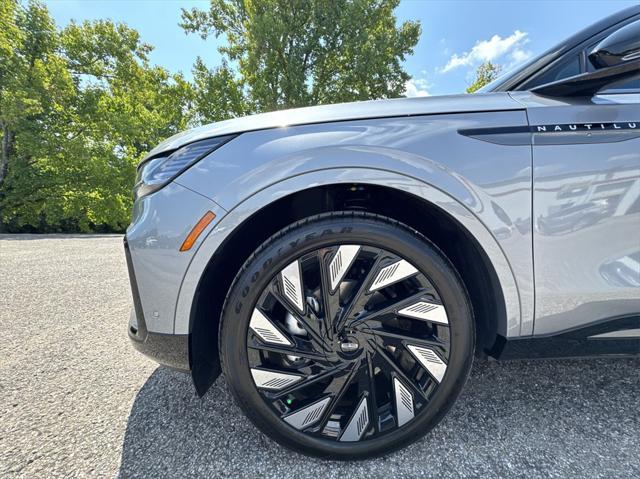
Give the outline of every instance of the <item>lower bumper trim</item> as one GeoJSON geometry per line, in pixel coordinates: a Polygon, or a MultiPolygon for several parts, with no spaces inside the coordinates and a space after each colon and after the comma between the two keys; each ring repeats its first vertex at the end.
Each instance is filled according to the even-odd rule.
{"type": "Polygon", "coordinates": [[[134,347],[140,352],[157,362],[170,368],[186,372],[190,372],[189,357],[189,343],[187,334],[183,335],[164,334],[147,332],[144,339],[140,339],[129,327],[129,336],[134,347]]]}

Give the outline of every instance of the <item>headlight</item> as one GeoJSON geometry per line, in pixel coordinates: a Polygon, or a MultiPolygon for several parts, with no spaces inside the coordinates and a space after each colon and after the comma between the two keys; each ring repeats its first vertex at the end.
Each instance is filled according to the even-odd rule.
{"type": "Polygon", "coordinates": [[[160,189],[177,177],[194,164],[233,138],[234,136],[229,136],[219,137],[203,140],[189,144],[175,151],[168,155],[155,157],[144,161],[138,166],[136,180],[133,192],[136,200],[160,189]]]}

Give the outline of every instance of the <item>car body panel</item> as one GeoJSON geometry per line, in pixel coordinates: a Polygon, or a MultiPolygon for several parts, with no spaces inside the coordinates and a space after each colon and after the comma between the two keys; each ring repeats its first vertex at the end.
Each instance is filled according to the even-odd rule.
{"type": "MultiPolygon", "coordinates": [[[[470,213],[489,231],[501,249],[516,277],[521,316],[503,327],[506,336],[531,334],[533,329],[533,271],[531,245],[531,150],[529,146],[504,146],[480,141],[461,135],[458,130],[479,126],[527,126],[525,111],[500,112],[388,118],[306,125],[245,133],[202,160],[176,180],[182,185],[210,198],[227,210],[232,210],[256,193],[273,186],[277,192],[283,181],[313,172],[333,169],[348,172],[351,182],[366,182],[365,169],[416,179],[418,185],[429,186],[429,191],[440,190],[456,203],[449,208],[454,218],[470,213]]],[[[345,182],[334,173],[322,182],[314,181],[314,186],[345,182]]],[[[416,186],[416,194],[428,201],[434,201],[416,186]]],[[[265,204],[255,204],[255,209],[264,208],[265,204]]],[[[184,317],[180,313],[177,323],[184,317]]],[[[299,189],[311,186],[302,184],[299,189]]],[[[175,330],[183,331],[184,325],[175,330]]]]}
{"type": "Polygon", "coordinates": [[[559,133],[533,133],[534,193],[534,242],[536,302],[535,335],[548,335],[611,318],[637,314],[640,310],[640,266],[636,259],[640,254],[640,93],[635,100],[628,98],[624,104],[606,98],[580,99],[552,99],[524,92],[512,95],[527,107],[531,125],[546,125],[593,124],[592,131],[567,131],[559,133]],[[602,130],[601,124],[619,126],[620,130],[602,130]],[[636,125],[636,129],[622,129],[630,123],[636,125]]]}
{"type": "Polygon", "coordinates": [[[181,252],[179,250],[185,238],[198,221],[208,210],[219,216],[223,216],[223,210],[211,200],[176,183],[171,183],[159,191],[143,198],[135,203],[132,222],[127,230],[126,236],[142,308],[147,330],[154,333],[174,334],[175,309],[179,288],[185,272],[198,244],[189,251],[181,252]]]}
{"type": "Polygon", "coordinates": [[[149,153],[146,158],[154,156],[166,151],[174,150],[184,145],[201,139],[252,131],[297,125],[362,119],[435,114],[492,111],[517,110],[523,108],[506,93],[489,93],[473,95],[458,95],[377,100],[318,106],[276,111],[222,121],[206,125],[179,133],[162,142],[149,153]]]}
{"type": "Polygon", "coordinates": [[[506,323],[499,326],[502,336],[516,336],[520,333],[521,313],[520,300],[514,274],[501,247],[489,229],[464,205],[442,191],[417,179],[390,171],[367,168],[328,168],[291,177],[261,190],[239,204],[220,219],[202,242],[190,263],[181,287],[176,313],[176,334],[184,334],[189,332],[191,310],[194,296],[200,280],[209,260],[228,236],[244,222],[262,208],[287,195],[308,188],[324,184],[352,183],[380,185],[404,191],[424,198],[456,219],[476,239],[487,255],[496,271],[505,301],[506,315],[506,323]]]}

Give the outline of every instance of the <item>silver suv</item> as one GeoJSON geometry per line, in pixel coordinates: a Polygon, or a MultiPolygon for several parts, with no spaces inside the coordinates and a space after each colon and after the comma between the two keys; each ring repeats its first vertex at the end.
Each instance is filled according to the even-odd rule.
{"type": "Polygon", "coordinates": [[[475,355],[505,358],[640,354],[640,7],[633,7],[600,22],[492,84],[479,94],[362,102],[274,112],[207,125],[170,138],[151,151],[138,168],[133,219],[124,241],[135,305],[128,330],[135,347],[164,365],[190,372],[197,392],[203,396],[222,370],[240,406],[258,428],[282,444],[307,454],[344,459],[381,455],[416,440],[437,424],[461,392],[475,355]]]}

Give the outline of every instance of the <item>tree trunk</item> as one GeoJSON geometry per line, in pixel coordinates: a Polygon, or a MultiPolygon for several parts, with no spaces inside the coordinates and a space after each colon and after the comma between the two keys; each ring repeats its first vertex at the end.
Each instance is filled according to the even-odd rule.
{"type": "Polygon", "coordinates": [[[7,124],[3,122],[0,122],[0,126],[2,131],[2,140],[0,160],[0,184],[1,186],[7,174],[8,168],[8,163],[10,151],[12,140],[12,134],[7,124]]]}

